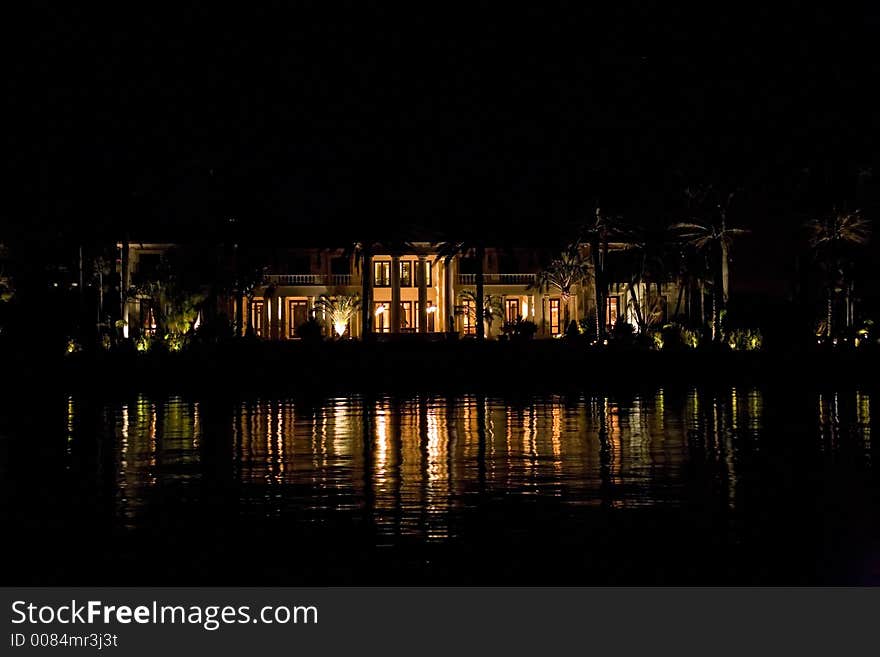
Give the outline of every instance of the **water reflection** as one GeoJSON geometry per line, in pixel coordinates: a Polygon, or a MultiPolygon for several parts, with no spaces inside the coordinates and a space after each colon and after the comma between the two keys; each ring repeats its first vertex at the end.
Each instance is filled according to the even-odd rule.
{"type": "Polygon", "coordinates": [[[826,452],[835,458],[864,463],[869,469],[872,465],[871,414],[871,394],[860,390],[848,393],[834,392],[819,394],[817,411],[819,448],[822,452],[826,452]]]}
{"type": "MultiPolygon", "coordinates": [[[[360,514],[373,529],[376,545],[393,545],[398,537],[416,537],[429,542],[443,542],[460,534],[460,513],[490,501],[537,498],[558,500],[563,505],[614,509],[685,505],[699,496],[735,512],[742,502],[743,479],[763,449],[777,452],[785,422],[804,423],[814,430],[816,453],[868,469],[872,467],[871,394],[865,391],[816,394],[814,421],[796,409],[782,415],[782,424],[768,428],[765,418],[765,392],[746,386],[717,389],[656,390],[645,394],[553,396],[506,399],[481,395],[392,397],[344,396],[316,402],[293,399],[255,399],[229,404],[172,397],[157,399],[142,396],[103,408],[104,432],[114,439],[102,448],[113,453],[98,469],[110,469],[116,514],[122,525],[135,528],[151,504],[153,490],[169,489],[182,496],[209,486],[233,486],[238,514],[295,517],[299,523],[324,523],[343,511],[360,514]]],[[[66,400],[69,458],[75,462],[78,450],[95,449],[80,428],[78,401],[71,397],[66,400]]]]}

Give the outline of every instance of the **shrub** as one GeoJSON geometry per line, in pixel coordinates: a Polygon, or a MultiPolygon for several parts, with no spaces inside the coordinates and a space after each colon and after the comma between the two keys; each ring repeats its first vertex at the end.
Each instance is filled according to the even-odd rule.
{"type": "Polygon", "coordinates": [[[585,317],[578,322],[581,334],[585,335],[589,338],[593,340],[597,339],[596,330],[596,313],[595,309],[591,308],[585,317]]]}
{"type": "Polygon", "coordinates": [[[655,344],[664,350],[670,350],[695,349],[699,347],[701,342],[701,333],[697,330],[691,329],[676,323],[670,323],[663,326],[659,333],[659,338],[655,336],[655,344]]]}
{"type": "Polygon", "coordinates": [[[635,332],[635,328],[631,324],[620,318],[615,323],[611,331],[611,338],[620,342],[627,342],[632,341],[635,332]]]}
{"type": "Polygon", "coordinates": [[[702,342],[703,334],[700,329],[682,328],[681,332],[682,340],[684,346],[693,349],[699,348],[702,342]]]}
{"type": "Polygon", "coordinates": [[[172,333],[166,335],[164,339],[165,346],[169,352],[178,352],[182,351],[187,342],[187,339],[185,335],[178,333],[172,333]]]}
{"type": "Polygon", "coordinates": [[[210,315],[206,317],[195,331],[193,337],[202,342],[213,342],[230,339],[235,335],[234,327],[228,316],[224,313],[220,313],[215,316],[210,315]]]}
{"type": "Polygon", "coordinates": [[[648,334],[652,342],[652,347],[656,350],[663,350],[665,343],[665,338],[662,331],[652,331],[648,334]]]}
{"type": "Polygon", "coordinates": [[[518,318],[513,322],[506,322],[502,328],[502,332],[511,340],[520,341],[528,340],[534,337],[537,331],[537,326],[533,321],[518,318]]]}
{"type": "Polygon", "coordinates": [[[726,342],[731,349],[735,351],[751,351],[760,350],[763,345],[763,337],[759,329],[732,329],[726,333],[726,342]]]}
{"type": "Polygon", "coordinates": [[[315,342],[320,342],[323,338],[323,329],[321,324],[317,319],[311,318],[297,327],[295,332],[297,337],[304,341],[315,342]]]}

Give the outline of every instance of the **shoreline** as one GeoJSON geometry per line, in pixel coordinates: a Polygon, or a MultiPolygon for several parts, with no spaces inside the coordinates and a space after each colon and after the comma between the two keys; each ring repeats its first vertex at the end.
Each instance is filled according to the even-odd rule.
{"type": "Polygon", "coordinates": [[[372,343],[346,342],[314,344],[258,342],[199,345],[180,353],[97,352],[72,354],[59,358],[34,357],[25,350],[3,355],[11,371],[19,373],[25,383],[49,386],[71,392],[89,391],[103,394],[130,391],[238,393],[264,391],[321,394],[343,392],[479,392],[492,393],[572,391],[664,385],[714,385],[721,384],[872,385],[878,381],[880,351],[778,351],[742,352],[705,350],[657,351],[630,349],[594,349],[561,341],[533,341],[520,343],[372,343]]]}

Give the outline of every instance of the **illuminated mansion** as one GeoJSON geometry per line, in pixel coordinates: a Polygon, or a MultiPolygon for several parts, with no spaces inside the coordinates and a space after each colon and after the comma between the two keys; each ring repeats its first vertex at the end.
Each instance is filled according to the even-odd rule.
{"type": "MultiPolygon", "coordinates": [[[[596,324],[596,291],[590,276],[575,284],[565,294],[552,284],[540,286],[538,274],[552,255],[539,249],[486,247],[480,264],[472,251],[447,255],[436,244],[415,242],[395,251],[377,245],[368,256],[343,248],[297,248],[275,249],[245,290],[242,284],[220,296],[217,310],[225,314],[236,333],[271,340],[297,340],[302,326],[316,319],[326,337],[359,338],[364,335],[364,314],[371,313],[372,331],[380,338],[397,334],[421,334],[471,336],[476,334],[476,286],[482,263],[484,289],[484,332],[487,339],[497,339],[511,325],[526,320],[535,324],[535,337],[548,338],[563,335],[571,322],[587,327],[596,324]],[[358,309],[343,320],[329,316],[333,305],[345,299],[353,300],[358,309]]],[[[639,327],[638,317],[661,323],[684,308],[678,284],[672,282],[630,285],[610,282],[602,318],[607,331],[620,321],[639,327]]],[[[122,287],[134,291],[136,280],[148,278],[174,244],[119,243],[122,287]]],[[[131,338],[156,332],[155,302],[145,295],[133,293],[121,308],[126,332],[131,338]]]]}

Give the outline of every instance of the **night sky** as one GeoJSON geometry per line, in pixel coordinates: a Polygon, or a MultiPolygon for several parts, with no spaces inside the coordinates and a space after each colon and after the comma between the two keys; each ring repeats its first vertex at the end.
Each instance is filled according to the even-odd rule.
{"type": "Polygon", "coordinates": [[[119,4],[112,14],[69,7],[41,10],[21,19],[22,45],[14,45],[5,99],[15,118],[5,126],[8,194],[3,220],[10,232],[63,240],[210,234],[228,216],[261,237],[340,236],[401,231],[427,235],[473,224],[523,240],[561,241],[597,204],[635,223],[660,226],[683,218],[683,188],[707,183],[738,192],[731,220],[754,231],[735,257],[748,260],[738,279],[778,276],[768,265],[786,262],[800,224],[835,204],[878,210],[878,125],[875,95],[880,67],[877,57],[840,57],[834,42],[864,40],[878,24],[875,16],[850,16],[833,27],[819,10],[773,16],[754,15],[729,31],[741,48],[723,57],[701,45],[715,41],[723,14],[708,16],[710,28],[684,31],[679,17],[662,14],[664,21],[642,20],[636,32],[570,8],[511,15],[496,8],[437,14],[376,10],[258,10],[243,6],[228,14],[180,7],[161,15],[119,4]],[[675,56],[653,54],[654,47],[628,45],[646,35],[667,40],[675,56]],[[761,39],[785,46],[785,56],[742,52],[761,39]],[[596,56],[594,50],[611,42],[626,45],[627,56],[596,56]],[[810,49],[809,37],[819,37],[832,52],[810,49]]]}

